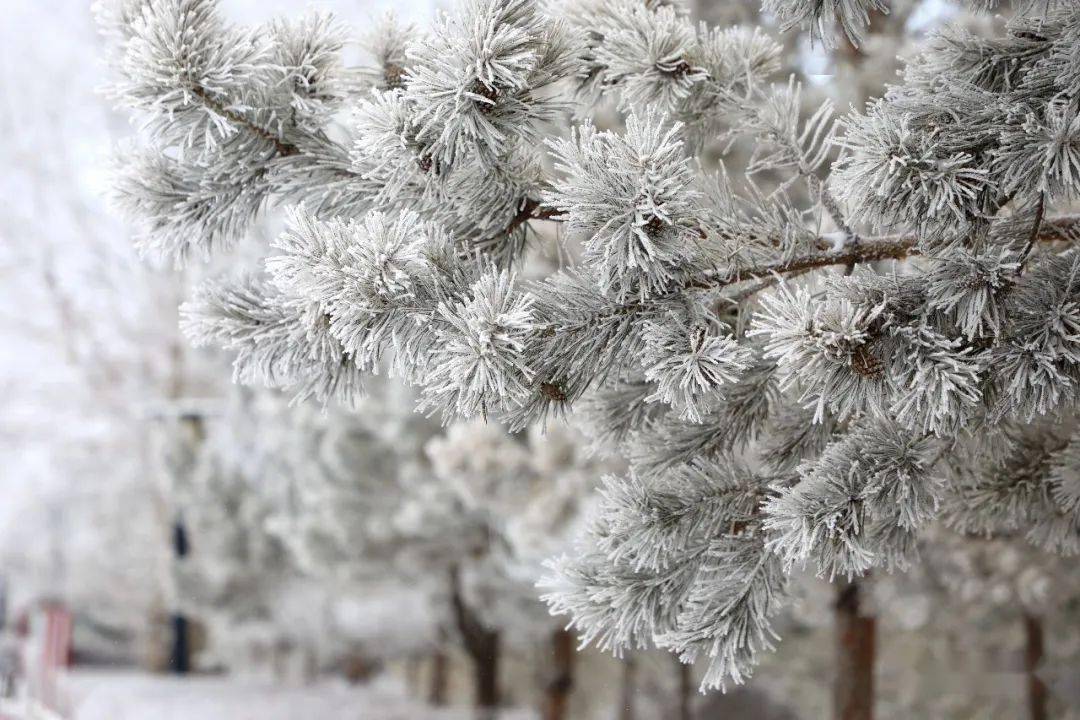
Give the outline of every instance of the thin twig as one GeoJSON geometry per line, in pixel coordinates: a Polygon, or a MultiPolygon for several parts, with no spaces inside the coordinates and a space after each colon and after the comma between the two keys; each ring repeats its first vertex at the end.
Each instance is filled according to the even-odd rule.
{"type": "Polygon", "coordinates": [[[511,233],[523,224],[532,220],[556,220],[560,212],[553,208],[542,206],[541,201],[531,198],[526,198],[523,202],[520,210],[510,222],[502,233],[504,235],[511,233]]]}
{"type": "Polygon", "coordinates": [[[1025,268],[1026,262],[1036,243],[1039,239],[1040,232],[1042,228],[1045,211],[1045,192],[1041,192],[1036,207],[1035,216],[1029,236],[1025,246],[1020,256],[1019,264],[1020,264],[1017,274],[1021,275],[1025,268]]]}
{"type": "MultiPolygon", "coordinates": [[[[791,259],[733,271],[727,274],[711,273],[685,287],[692,289],[712,290],[751,280],[760,280],[770,276],[799,274],[814,269],[837,265],[844,265],[887,260],[900,260],[921,255],[916,236],[887,236],[880,238],[863,240],[855,247],[845,247],[837,251],[808,254],[791,259]]],[[[1064,215],[1048,220],[1042,218],[1031,234],[1032,243],[1070,241],[1080,227],[1080,215],[1064,215]]]]}
{"type": "Polygon", "coordinates": [[[839,230],[843,232],[846,238],[846,243],[850,245],[858,245],[860,238],[847,221],[843,214],[838,202],[829,189],[826,183],[818,180],[816,176],[810,175],[813,180],[812,184],[820,198],[823,207],[839,230]]]}
{"type": "Polygon", "coordinates": [[[904,259],[919,252],[916,246],[917,239],[913,237],[900,237],[861,242],[856,248],[846,246],[838,251],[815,253],[749,268],[738,269],[725,275],[708,276],[688,286],[692,289],[715,289],[750,280],[756,280],[775,275],[786,275],[836,265],[844,265],[890,259],[904,259]]]}
{"type": "Polygon", "coordinates": [[[239,113],[227,107],[210,96],[202,86],[196,85],[190,90],[203,104],[207,109],[225,118],[234,124],[242,127],[261,138],[273,144],[276,152],[282,156],[290,156],[299,154],[300,150],[296,145],[284,141],[275,134],[251,121],[239,113]]]}

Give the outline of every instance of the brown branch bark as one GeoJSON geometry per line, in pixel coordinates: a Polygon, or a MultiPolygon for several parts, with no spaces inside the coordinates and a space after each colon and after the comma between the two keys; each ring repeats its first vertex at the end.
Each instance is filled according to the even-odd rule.
{"type": "Polygon", "coordinates": [[[234,124],[271,143],[278,155],[287,156],[299,154],[300,150],[297,146],[284,141],[275,134],[251,121],[239,113],[227,107],[212,97],[202,86],[196,85],[191,88],[192,94],[209,110],[225,118],[234,124]]]}
{"type": "Polygon", "coordinates": [[[1020,257],[1020,268],[1019,272],[1022,273],[1028,257],[1038,240],[1045,216],[1045,193],[1040,193],[1032,226],[1028,239],[1020,257]]]}
{"type": "MultiPolygon", "coordinates": [[[[812,253],[787,260],[739,270],[723,275],[717,273],[689,285],[689,289],[717,289],[751,280],[760,280],[771,276],[795,274],[836,265],[847,265],[893,259],[900,260],[921,255],[915,236],[894,236],[871,239],[863,239],[856,245],[843,247],[839,251],[812,253]]],[[[1066,215],[1041,221],[1033,234],[1034,242],[1070,242],[1080,236],[1080,215],[1066,215]]]]}
{"type": "Polygon", "coordinates": [[[531,220],[555,220],[560,213],[556,209],[542,206],[541,201],[531,198],[526,198],[523,202],[520,210],[510,222],[502,233],[509,234],[525,223],[531,220]]]}
{"type": "Polygon", "coordinates": [[[857,579],[842,584],[838,587],[834,611],[837,648],[837,658],[833,690],[834,696],[834,719],[839,720],[873,720],[874,700],[874,669],[876,634],[876,618],[863,616],[860,611],[860,585],[857,579]]]}
{"type": "Polygon", "coordinates": [[[740,269],[724,276],[717,275],[715,279],[709,278],[689,286],[696,289],[714,289],[751,280],[759,280],[779,275],[784,275],[837,265],[845,265],[891,259],[904,259],[917,253],[916,242],[914,238],[864,240],[856,246],[843,248],[836,252],[820,252],[754,267],[740,269]]]}

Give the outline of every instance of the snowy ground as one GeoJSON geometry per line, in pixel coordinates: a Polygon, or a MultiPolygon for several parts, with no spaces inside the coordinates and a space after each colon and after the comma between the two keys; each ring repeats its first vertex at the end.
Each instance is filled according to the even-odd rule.
{"type": "MultiPolygon", "coordinates": [[[[474,716],[467,708],[435,710],[405,698],[402,686],[391,680],[378,680],[365,686],[352,686],[339,682],[322,682],[311,686],[293,687],[218,677],[194,677],[186,678],[129,673],[79,671],[71,675],[65,683],[71,703],[71,720],[247,720],[295,720],[299,718],[326,720],[469,720],[474,716]]],[[[507,711],[498,720],[532,720],[535,716],[526,712],[507,711]]]]}

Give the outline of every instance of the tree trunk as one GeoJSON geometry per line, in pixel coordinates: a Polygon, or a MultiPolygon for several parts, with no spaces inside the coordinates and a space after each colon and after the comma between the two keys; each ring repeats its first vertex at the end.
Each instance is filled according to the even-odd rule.
{"type": "MultiPolygon", "coordinates": [[[[190,635],[189,620],[185,614],[178,610],[173,613],[171,620],[172,637],[170,653],[169,668],[172,673],[183,675],[189,673],[191,668],[190,635]]],[[[174,523],[173,532],[173,551],[177,562],[181,562],[189,553],[189,546],[186,527],[182,519],[178,517],[174,523]]]]}
{"type": "Polygon", "coordinates": [[[443,648],[437,648],[431,656],[431,671],[428,698],[429,705],[437,706],[444,706],[447,700],[448,658],[443,648]]]}
{"type": "Polygon", "coordinates": [[[637,667],[635,657],[628,651],[621,661],[622,671],[622,681],[620,691],[620,699],[618,720],[635,720],[635,707],[636,677],[637,667]]]}
{"type": "Polygon", "coordinates": [[[495,717],[500,700],[499,683],[499,634],[495,632],[488,632],[481,642],[472,644],[469,651],[473,664],[475,676],[475,704],[478,710],[478,718],[485,720],[495,717]]]}
{"type": "Polygon", "coordinates": [[[1047,687],[1037,674],[1044,655],[1044,636],[1042,619],[1026,612],[1023,616],[1026,642],[1025,651],[1025,669],[1027,676],[1029,716],[1030,720],[1046,720],[1048,716],[1047,711],[1047,687]]]}
{"type": "Polygon", "coordinates": [[[314,648],[306,647],[303,654],[302,680],[304,684],[311,684],[318,678],[319,670],[319,660],[314,648]]]}
{"type": "Polygon", "coordinates": [[[574,685],[575,636],[570,630],[560,629],[553,632],[551,636],[551,671],[545,689],[543,716],[544,720],[565,720],[568,716],[570,696],[574,685]]]}
{"type": "Polygon", "coordinates": [[[675,661],[677,674],[678,710],[678,720],[692,720],[692,709],[693,689],[692,666],[681,662],[678,657],[673,655],[675,661]]]}
{"type": "Polygon", "coordinates": [[[872,720],[874,703],[874,671],[876,628],[875,618],[860,615],[860,588],[858,579],[839,584],[835,605],[835,621],[837,645],[836,675],[834,682],[834,717],[838,720],[872,720]]]}
{"type": "Polygon", "coordinates": [[[500,637],[497,631],[488,629],[466,603],[461,592],[457,568],[452,568],[450,572],[450,597],[456,625],[464,647],[471,661],[474,675],[474,703],[478,711],[477,717],[484,720],[495,717],[500,700],[499,681],[500,637]]]}
{"type": "Polygon", "coordinates": [[[421,684],[421,679],[423,675],[422,660],[417,654],[409,654],[404,661],[404,676],[407,693],[411,696],[418,695],[421,684]]]}

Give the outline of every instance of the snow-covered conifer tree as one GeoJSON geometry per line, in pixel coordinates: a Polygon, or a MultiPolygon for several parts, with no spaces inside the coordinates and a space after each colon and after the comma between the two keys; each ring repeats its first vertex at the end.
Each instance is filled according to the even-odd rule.
{"type": "Polygon", "coordinates": [[[278,611],[290,594],[289,583],[300,577],[279,539],[268,532],[267,521],[273,507],[256,487],[259,478],[249,471],[253,468],[236,462],[235,439],[217,429],[218,420],[191,414],[167,424],[166,433],[171,484],[170,503],[182,525],[187,547],[184,556],[176,559],[175,575],[178,607],[185,615],[198,619],[207,636],[196,661],[201,667],[223,667],[233,670],[255,666],[270,667],[278,647],[301,645],[311,659],[322,634],[283,620],[278,611]]]}
{"type": "Polygon", "coordinates": [[[534,587],[545,558],[568,549],[582,521],[587,497],[605,464],[585,455],[585,447],[567,427],[542,436],[536,427],[525,433],[509,435],[500,427],[475,421],[451,425],[445,436],[431,440],[426,447],[437,483],[449,489],[459,508],[454,514],[480,529],[484,543],[471,556],[462,553],[453,561],[461,575],[461,598],[484,625],[494,632],[495,653],[501,645],[543,644],[548,659],[540,669],[544,688],[542,707],[545,720],[562,720],[569,716],[570,693],[575,681],[573,665],[574,635],[564,627],[564,622],[554,620],[539,601],[534,587]]]}
{"type": "MultiPolygon", "coordinates": [[[[615,650],[652,643],[705,666],[704,688],[743,681],[774,638],[769,621],[785,603],[788,574],[804,565],[835,581],[909,567],[921,532],[933,523],[963,533],[1015,532],[1047,552],[1072,553],[1080,546],[1076,412],[1080,377],[1080,218],[1069,213],[1080,189],[1080,9],[1071,1],[970,3],[1006,16],[999,29],[980,34],[949,26],[931,35],[885,94],[838,118],[828,101],[804,113],[800,84],[781,73],[780,48],[771,27],[713,28],[692,23],[679,3],[627,0],[539,3],[528,0],[465,0],[424,31],[387,25],[373,33],[372,66],[355,71],[340,64],[338,28],[323,17],[246,29],[227,24],[211,0],[127,2],[118,50],[117,97],[146,121],[150,143],[127,161],[117,192],[145,229],[144,247],[179,262],[230,245],[265,207],[289,207],[289,224],[261,272],[208,284],[184,308],[190,338],[233,350],[237,379],[291,389],[298,396],[352,402],[366,372],[388,372],[420,387],[422,410],[445,417],[497,418],[515,429],[580,412],[631,466],[625,475],[607,478],[581,548],[552,563],[546,598],[591,643],[615,650]],[[531,247],[546,242],[551,223],[558,223],[571,260],[542,278],[530,274],[531,247]],[[713,172],[697,161],[708,150],[748,149],[746,160],[713,172]],[[626,122],[599,128],[605,106],[626,122]]],[[[764,15],[820,44],[859,43],[887,1],[765,0],[764,15]]]]}
{"type": "Polygon", "coordinates": [[[478,705],[485,708],[500,703],[500,659],[506,647],[543,640],[562,630],[539,601],[534,586],[544,558],[567,547],[584,496],[597,472],[595,463],[583,459],[567,432],[541,438],[536,431],[525,442],[511,437],[494,425],[467,423],[454,425],[442,437],[439,426],[413,413],[414,397],[399,387],[380,382],[350,415],[336,411],[323,414],[308,406],[294,409],[260,429],[261,479],[279,507],[268,523],[305,572],[340,594],[368,594],[381,583],[398,580],[424,596],[435,624],[419,621],[397,628],[396,646],[420,632],[435,654],[444,652],[447,641],[462,649],[473,665],[478,705]]]}
{"type": "MultiPolygon", "coordinates": [[[[403,537],[393,525],[412,471],[409,460],[433,431],[402,412],[392,393],[366,398],[359,415],[323,411],[310,405],[288,406],[287,399],[263,390],[234,403],[235,411],[217,424],[219,452],[234,471],[247,477],[240,500],[263,510],[260,525],[247,531],[252,535],[262,534],[286,550],[288,570],[280,589],[262,600],[275,611],[273,619],[285,632],[310,633],[303,641],[317,649],[320,667],[343,667],[346,673],[367,672],[412,653],[427,651],[435,641],[441,580],[406,574],[397,567],[403,537]],[[391,605],[410,608],[417,613],[410,623],[382,622],[371,614],[391,605]],[[307,616],[301,623],[285,613],[306,603],[307,616]],[[379,432],[390,433],[397,442],[390,444],[379,432]]],[[[227,536],[229,524],[248,526],[240,516],[214,534],[227,536]]],[[[263,575],[272,582],[273,564],[263,566],[263,575]]]]}

